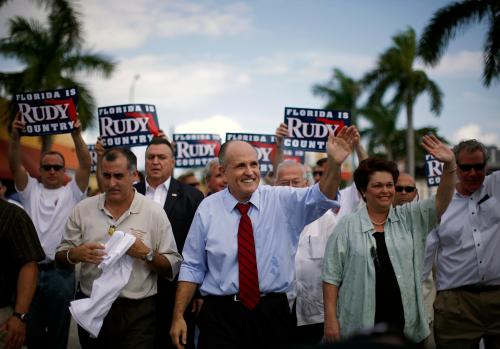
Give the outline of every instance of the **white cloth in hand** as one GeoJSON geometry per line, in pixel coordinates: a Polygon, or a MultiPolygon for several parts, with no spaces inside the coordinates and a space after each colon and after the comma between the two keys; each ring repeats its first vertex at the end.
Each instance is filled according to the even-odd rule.
{"type": "Polygon", "coordinates": [[[75,321],[95,338],[97,338],[103,323],[104,319],[108,313],[113,303],[128,282],[132,271],[133,258],[125,254],[135,241],[135,236],[119,231],[115,231],[110,239],[105,246],[105,256],[102,262],[97,266],[102,270],[102,274],[98,279],[94,280],[90,297],[71,302],[69,309],[75,321]]]}

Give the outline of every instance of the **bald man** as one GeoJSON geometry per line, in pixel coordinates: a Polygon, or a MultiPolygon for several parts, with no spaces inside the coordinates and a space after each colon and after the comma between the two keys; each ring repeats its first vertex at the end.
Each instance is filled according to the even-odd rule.
{"type": "Polygon", "coordinates": [[[183,253],[185,259],[180,272],[172,325],[170,333],[177,348],[184,348],[187,329],[183,315],[198,286],[204,298],[204,304],[198,317],[200,332],[199,345],[203,348],[286,348],[290,334],[288,301],[285,293],[293,281],[293,261],[300,233],[307,224],[315,220],[330,208],[339,206],[336,200],[340,177],[340,166],[352,151],[356,130],[354,126],[340,130],[338,137],[330,137],[328,143],[328,171],[320,183],[309,188],[298,188],[259,186],[260,178],[259,164],[256,150],[248,142],[232,141],[224,144],[218,156],[228,184],[227,188],[206,198],[200,205],[196,213],[188,235],[183,253]]]}
{"type": "Polygon", "coordinates": [[[418,194],[418,190],[417,190],[415,181],[413,177],[406,173],[401,173],[398,178],[398,180],[395,186],[395,192],[396,190],[394,201],[394,206],[402,205],[403,204],[414,201],[418,194]]]}

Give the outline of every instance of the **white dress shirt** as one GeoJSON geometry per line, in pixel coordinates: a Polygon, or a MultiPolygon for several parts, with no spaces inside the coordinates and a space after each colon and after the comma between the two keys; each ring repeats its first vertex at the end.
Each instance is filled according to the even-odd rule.
{"type": "Polygon", "coordinates": [[[287,295],[291,303],[296,299],[296,313],[298,326],[322,323],[324,322],[324,314],[322,284],[321,276],[322,272],[325,249],[328,239],[339,219],[344,215],[354,212],[360,205],[362,201],[355,185],[352,185],[340,191],[340,198],[339,202],[341,206],[339,210],[329,210],[317,220],[306,226],[300,236],[297,252],[295,259],[295,277],[294,288],[287,295]]]}
{"type": "Polygon", "coordinates": [[[162,207],[164,207],[168,192],[171,180],[170,176],[166,181],[159,185],[155,188],[149,185],[149,184],[146,177],[145,184],[146,190],[145,192],[145,196],[150,199],[157,203],[162,207]]]}
{"type": "Polygon", "coordinates": [[[441,219],[441,223],[434,235],[429,236],[428,245],[437,242],[437,290],[444,290],[456,288],[461,286],[481,283],[487,285],[500,285],[500,171],[496,171],[485,178],[483,185],[470,196],[465,196],[455,192],[451,202],[441,219]]]}

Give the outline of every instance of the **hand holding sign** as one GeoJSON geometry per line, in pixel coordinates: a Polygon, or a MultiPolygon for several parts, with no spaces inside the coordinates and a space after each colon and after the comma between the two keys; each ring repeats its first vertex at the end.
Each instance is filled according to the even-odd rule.
{"type": "Polygon", "coordinates": [[[25,122],[21,120],[21,116],[19,112],[18,112],[12,124],[12,133],[11,135],[13,139],[19,139],[20,135],[21,132],[25,129],[26,125],[26,123],[25,122]]]}
{"type": "Polygon", "coordinates": [[[276,130],[275,134],[276,138],[276,145],[277,147],[281,147],[283,143],[283,139],[286,137],[288,137],[288,132],[289,134],[288,128],[286,124],[282,122],[278,127],[276,130]]]}
{"type": "Polygon", "coordinates": [[[332,130],[329,131],[329,136],[327,144],[327,154],[339,167],[352,152],[359,141],[359,132],[355,126],[349,126],[341,129],[335,137],[332,130]]]}

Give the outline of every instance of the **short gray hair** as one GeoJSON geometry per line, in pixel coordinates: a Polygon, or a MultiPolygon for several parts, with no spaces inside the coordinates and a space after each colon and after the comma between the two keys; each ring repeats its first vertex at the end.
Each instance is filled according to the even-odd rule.
{"type": "Polygon", "coordinates": [[[488,159],[488,155],[487,150],[484,144],[480,142],[475,139],[471,139],[469,140],[465,140],[458,143],[453,149],[453,151],[455,155],[456,160],[458,163],[458,156],[461,151],[465,151],[467,153],[472,153],[479,150],[483,153],[483,158],[485,163],[486,163],[488,159]]]}
{"type": "Polygon", "coordinates": [[[211,175],[211,171],[214,166],[220,166],[220,163],[218,158],[214,158],[208,162],[207,163],[203,171],[203,178],[207,181],[210,179],[211,175]]]}
{"type": "Polygon", "coordinates": [[[294,167],[299,167],[301,170],[303,174],[303,178],[307,180],[307,175],[305,167],[300,163],[294,160],[288,159],[289,160],[285,160],[278,165],[276,171],[275,170],[276,176],[275,174],[277,180],[279,173],[282,169],[294,167]]]}

